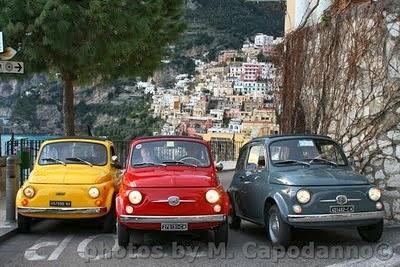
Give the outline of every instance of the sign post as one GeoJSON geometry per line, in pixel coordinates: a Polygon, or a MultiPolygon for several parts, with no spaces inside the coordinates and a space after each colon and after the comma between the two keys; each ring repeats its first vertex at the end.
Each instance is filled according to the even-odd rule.
{"type": "Polygon", "coordinates": [[[24,66],[23,62],[7,61],[0,61],[0,73],[6,73],[23,74],[24,72],[24,66]]]}
{"type": "Polygon", "coordinates": [[[0,32],[0,53],[3,53],[4,52],[3,39],[3,34],[4,33],[0,32]]]}

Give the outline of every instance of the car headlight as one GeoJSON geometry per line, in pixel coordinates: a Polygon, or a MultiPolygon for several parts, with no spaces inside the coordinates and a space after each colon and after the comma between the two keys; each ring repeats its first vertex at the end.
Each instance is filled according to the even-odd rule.
{"type": "Polygon", "coordinates": [[[89,189],[88,193],[91,198],[95,198],[99,197],[100,193],[99,189],[95,187],[93,187],[89,189]]]}
{"type": "Polygon", "coordinates": [[[26,187],[23,191],[24,195],[29,198],[31,198],[35,195],[35,191],[33,187],[30,186],[26,187]]]}
{"type": "Polygon", "coordinates": [[[305,189],[300,189],[296,194],[297,201],[302,204],[305,204],[309,202],[311,198],[311,195],[309,191],[305,189]]]}
{"type": "Polygon", "coordinates": [[[128,198],[131,203],[135,205],[140,203],[142,200],[142,194],[138,191],[131,191],[128,196],[128,198]]]}
{"type": "Polygon", "coordinates": [[[207,202],[208,202],[212,204],[217,202],[220,198],[219,193],[215,190],[209,190],[206,194],[206,198],[207,202]]]}
{"type": "Polygon", "coordinates": [[[378,201],[381,197],[381,192],[378,188],[374,187],[373,187],[369,189],[368,194],[369,198],[373,201],[378,201]]]}

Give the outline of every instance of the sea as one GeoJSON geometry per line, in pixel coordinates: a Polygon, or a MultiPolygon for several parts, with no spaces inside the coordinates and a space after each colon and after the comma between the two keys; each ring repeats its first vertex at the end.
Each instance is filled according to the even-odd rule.
{"type": "MultiPolygon", "coordinates": [[[[17,140],[21,139],[36,140],[46,140],[52,138],[57,137],[57,135],[49,134],[14,134],[14,139],[17,140]]],[[[1,134],[0,137],[1,151],[0,156],[1,156],[5,155],[6,149],[6,142],[10,141],[12,136],[10,135],[12,134],[1,134]]]]}

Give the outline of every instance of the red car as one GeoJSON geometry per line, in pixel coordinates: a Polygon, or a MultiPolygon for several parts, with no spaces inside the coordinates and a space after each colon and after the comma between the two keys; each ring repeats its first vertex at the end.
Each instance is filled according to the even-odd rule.
{"type": "MultiPolygon", "coordinates": [[[[212,158],[209,144],[200,138],[177,136],[138,137],[131,144],[127,165],[119,192],[116,198],[117,228],[118,241],[120,246],[124,247],[128,245],[131,233],[133,231],[133,243],[140,244],[143,240],[143,234],[145,230],[168,231],[214,230],[214,242],[218,245],[222,243],[227,244],[228,234],[227,219],[230,205],[228,196],[220,183],[216,173],[217,169],[212,158]]],[[[221,164],[218,168],[222,169],[221,164]]]]}

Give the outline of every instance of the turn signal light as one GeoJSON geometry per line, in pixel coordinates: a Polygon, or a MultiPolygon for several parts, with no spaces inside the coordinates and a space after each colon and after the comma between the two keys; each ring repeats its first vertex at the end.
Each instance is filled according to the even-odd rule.
{"type": "Polygon", "coordinates": [[[102,202],[101,200],[96,200],[95,203],[96,206],[101,206],[102,202]]]}
{"type": "Polygon", "coordinates": [[[133,207],[131,206],[126,206],[125,211],[126,209],[126,213],[131,214],[133,213],[133,207]]]}
{"type": "Polygon", "coordinates": [[[27,199],[23,199],[21,202],[22,205],[24,206],[28,205],[29,201],[27,199]]]}
{"type": "Polygon", "coordinates": [[[217,205],[215,205],[213,209],[215,210],[213,211],[217,213],[221,212],[221,207],[218,203],[217,205]]]}

